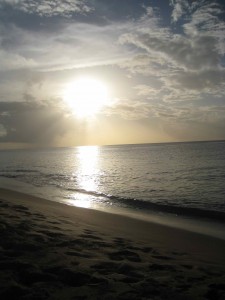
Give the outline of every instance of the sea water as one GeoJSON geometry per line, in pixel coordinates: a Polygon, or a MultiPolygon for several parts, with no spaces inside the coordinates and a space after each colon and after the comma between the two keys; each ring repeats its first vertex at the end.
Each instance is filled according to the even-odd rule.
{"type": "Polygon", "coordinates": [[[88,146],[69,148],[34,149],[24,150],[0,150],[0,187],[14,188],[55,201],[63,202],[72,205],[90,208],[109,210],[113,208],[135,211],[146,213],[153,211],[202,216],[224,220],[225,212],[225,141],[216,141],[212,142],[197,142],[129,145],[97,146],[88,146]]]}

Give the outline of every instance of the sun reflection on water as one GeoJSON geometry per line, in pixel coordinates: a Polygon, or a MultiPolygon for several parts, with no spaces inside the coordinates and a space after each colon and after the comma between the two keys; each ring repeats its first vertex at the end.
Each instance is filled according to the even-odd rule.
{"type": "Polygon", "coordinates": [[[81,192],[75,193],[71,194],[68,202],[73,205],[86,208],[91,208],[93,205],[93,196],[84,193],[86,192],[97,192],[99,183],[99,170],[98,166],[99,154],[99,146],[85,146],[77,148],[78,167],[73,174],[76,174],[77,183],[81,192]]]}
{"type": "Polygon", "coordinates": [[[72,194],[71,193],[70,198],[73,198],[68,200],[67,199],[67,203],[74,206],[74,205],[78,207],[87,208],[91,208],[93,207],[92,200],[89,195],[82,194],[76,195],[78,194],[72,194]]]}
{"type": "Polygon", "coordinates": [[[81,188],[87,191],[95,191],[97,187],[98,183],[98,160],[99,148],[96,146],[88,146],[86,147],[80,147],[78,151],[79,167],[78,176],[78,180],[80,187],[81,188]]]}

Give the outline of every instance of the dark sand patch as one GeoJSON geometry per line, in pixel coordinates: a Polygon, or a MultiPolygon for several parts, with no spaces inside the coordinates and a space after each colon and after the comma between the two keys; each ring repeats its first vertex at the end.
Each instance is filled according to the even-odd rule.
{"type": "MultiPolygon", "coordinates": [[[[61,205],[59,211],[54,211],[54,203],[33,206],[26,202],[17,195],[13,194],[11,201],[0,200],[0,234],[1,238],[0,251],[0,299],[15,299],[19,300],[30,299],[42,300],[79,299],[130,299],[214,299],[225,299],[225,263],[216,256],[215,261],[204,254],[197,256],[191,252],[185,251],[185,247],[181,250],[168,246],[165,235],[165,244],[160,240],[157,247],[157,236],[148,237],[150,227],[147,228],[144,239],[143,226],[141,233],[141,238],[132,234],[134,226],[129,230],[131,223],[128,219],[127,227],[122,227],[122,218],[115,216],[114,221],[124,230],[113,227],[106,227],[107,221],[103,219],[104,226],[97,226],[99,218],[94,219],[94,213],[80,211],[86,218],[81,219],[81,215],[75,213],[73,217],[66,214],[61,205]],[[88,224],[83,220],[91,220],[88,224]]],[[[212,245],[212,258],[221,252],[223,244],[218,242],[218,246],[212,245]]],[[[188,242],[192,242],[191,235],[187,235],[188,242]]],[[[138,221],[133,225],[141,225],[138,221]]],[[[209,238],[209,248],[212,242],[209,238]]],[[[197,240],[194,235],[193,241],[197,240]]]]}

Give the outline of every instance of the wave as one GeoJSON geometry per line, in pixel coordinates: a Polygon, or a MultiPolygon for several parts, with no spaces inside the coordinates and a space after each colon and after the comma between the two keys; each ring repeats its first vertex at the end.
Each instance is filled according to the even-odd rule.
{"type": "Polygon", "coordinates": [[[210,219],[216,221],[225,222],[225,212],[221,211],[203,209],[199,208],[180,206],[164,204],[155,203],[148,201],[143,200],[129,197],[123,197],[107,194],[97,192],[89,191],[82,189],[74,189],[70,188],[66,190],[68,191],[75,192],[92,196],[104,198],[109,201],[113,204],[117,206],[139,210],[148,211],[160,212],[165,213],[169,213],[181,216],[193,217],[205,219],[210,219]]]}
{"type": "Polygon", "coordinates": [[[5,169],[7,170],[2,170],[1,173],[2,173],[1,176],[4,176],[4,173],[41,173],[37,170],[29,169],[15,169],[11,170],[9,169],[5,169]]]}
{"type": "MultiPolygon", "coordinates": [[[[181,200],[178,205],[177,203],[169,204],[166,198],[164,200],[163,198],[159,199],[160,203],[151,201],[151,198],[146,200],[135,198],[108,194],[94,191],[90,191],[83,189],[69,187],[65,187],[64,183],[67,182],[70,176],[65,174],[55,174],[51,173],[45,174],[37,170],[25,169],[18,168],[13,170],[4,170],[0,173],[0,177],[4,177],[19,180],[40,187],[45,185],[58,188],[67,191],[75,193],[79,193],[89,195],[93,197],[100,198],[101,202],[107,204],[111,204],[120,207],[128,208],[145,212],[150,211],[175,214],[176,215],[210,219],[216,221],[225,222],[225,209],[223,204],[211,209],[195,207],[191,207],[191,203],[186,201],[182,201],[190,206],[183,206],[181,200]]],[[[156,190],[152,189],[149,193],[153,192],[153,195],[156,190]]],[[[201,203],[196,201],[199,205],[201,203]]],[[[176,200],[174,197],[174,201],[176,200]]]]}

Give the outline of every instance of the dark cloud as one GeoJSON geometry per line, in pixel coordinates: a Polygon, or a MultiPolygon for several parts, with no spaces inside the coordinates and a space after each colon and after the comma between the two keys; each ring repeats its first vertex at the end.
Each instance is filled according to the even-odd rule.
{"type": "Polygon", "coordinates": [[[170,34],[162,36],[159,35],[158,37],[149,33],[144,34],[136,36],[130,35],[124,36],[122,42],[126,42],[131,43],[146,50],[151,53],[159,57],[166,62],[174,64],[177,67],[186,69],[193,70],[218,66],[220,60],[220,56],[218,52],[217,46],[217,42],[216,38],[209,36],[198,36],[191,39],[176,35],[174,36],[170,34]]]}
{"type": "Polygon", "coordinates": [[[10,102],[0,102],[0,115],[1,117],[0,122],[2,130],[4,129],[4,134],[0,134],[0,142],[25,143],[29,143],[50,145],[59,137],[65,135],[70,129],[75,127],[75,123],[62,108],[57,108],[57,106],[53,103],[16,102],[8,103],[10,102]]]}
{"type": "Polygon", "coordinates": [[[42,17],[62,16],[67,17],[71,17],[75,13],[79,13],[83,14],[91,11],[91,6],[87,5],[85,0],[67,0],[63,1],[59,0],[0,0],[0,6],[3,11],[6,10],[7,12],[12,11],[20,11],[32,15],[38,15],[42,17]]]}
{"type": "Polygon", "coordinates": [[[92,6],[87,5],[85,0],[67,0],[65,1],[57,0],[0,0],[0,23],[6,25],[7,27],[12,25],[28,31],[39,32],[46,35],[54,32],[59,32],[65,28],[72,20],[80,19],[87,20],[86,15],[89,15],[93,10],[92,6]]]}
{"type": "Polygon", "coordinates": [[[200,72],[184,72],[176,75],[172,78],[171,76],[170,80],[173,81],[174,86],[180,89],[184,89],[197,90],[201,91],[204,90],[214,93],[218,92],[217,88],[218,89],[221,90],[222,88],[225,89],[225,70],[223,69],[221,69],[216,70],[207,70],[200,72]]]}
{"type": "Polygon", "coordinates": [[[97,13],[103,16],[109,21],[114,21],[112,22],[119,21],[123,21],[123,22],[130,19],[136,20],[142,16],[145,11],[144,4],[149,2],[150,1],[143,0],[141,4],[143,5],[137,4],[137,0],[129,0],[129,3],[126,3],[126,1],[116,0],[104,1],[106,0],[91,0],[90,2],[94,5],[96,13],[97,13]]]}
{"type": "Polygon", "coordinates": [[[41,32],[46,35],[53,33],[60,32],[66,28],[68,24],[79,23],[93,24],[101,26],[107,25],[111,22],[106,17],[105,13],[98,4],[95,4],[94,1],[82,0],[69,0],[65,1],[57,0],[22,0],[18,1],[4,0],[0,0],[0,23],[7,25],[13,25],[22,29],[33,32],[41,32]]]}

